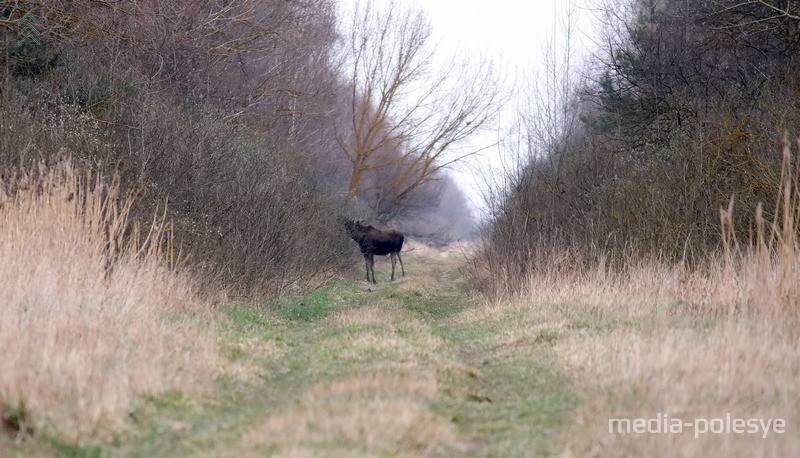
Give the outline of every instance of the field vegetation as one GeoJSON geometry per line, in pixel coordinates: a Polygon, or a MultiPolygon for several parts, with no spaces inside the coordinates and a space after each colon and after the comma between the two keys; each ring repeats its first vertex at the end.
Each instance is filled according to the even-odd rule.
{"type": "Polygon", "coordinates": [[[595,56],[576,60],[574,10],[566,9],[563,38],[555,41],[542,76],[522,81],[526,99],[516,127],[496,146],[515,158],[487,186],[486,216],[480,238],[463,240],[475,232],[468,204],[446,169],[471,153],[469,140],[490,126],[505,100],[496,68],[486,60],[434,68],[430,23],[417,9],[366,2],[349,12],[331,1],[236,0],[228,2],[88,1],[0,2],[0,455],[5,456],[618,456],[799,455],[800,345],[800,169],[798,131],[800,9],[788,1],[608,0],[597,8],[605,27],[595,56]],[[610,434],[609,418],[651,419],[663,415],[688,420],[732,417],[783,420],[785,433],[610,434]],[[406,275],[389,282],[387,261],[377,260],[377,286],[364,281],[360,254],[341,226],[342,216],[403,229],[406,275]],[[37,19],[37,40],[20,40],[24,15],[37,19]]]}
{"type": "MultiPolygon", "coordinates": [[[[564,450],[575,455],[620,456],[792,455],[798,444],[786,434],[794,427],[798,388],[793,375],[797,372],[798,322],[798,186],[796,34],[800,21],[795,4],[768,1],[714,2],[636,0],[628,2],[602,2],[603,29],[596,54],[583,62],[574,55],[575,10],[567,9],[562,31],[542,79],[536,80],[518,128],[509,149],[520,159],[507,169],[504,183],[489,195],[492,218],[482,248],[466,269],[474,285],[490,297],[506,297],[511,309],[556,323],[566,338],[558,341],[556,353],[584,395],[573,415],[573,428],[564,450]],[[678,418],[783,418],[788,426],[785,435],[709,434],[698,439],[692,434],[610,434],[608,418],[655,418],[659,413],[678,418]]],[[[485,311],[490,317],[510,312],[499,305],[485,311]]]]}

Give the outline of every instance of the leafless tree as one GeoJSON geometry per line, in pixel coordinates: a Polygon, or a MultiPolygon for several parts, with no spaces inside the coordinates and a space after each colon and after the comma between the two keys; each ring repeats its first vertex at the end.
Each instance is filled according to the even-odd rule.
{"type": "Polygon", "coordinates": [[[765,0],[747,0],[735,2],[722,1],[716,2],[720,7],[719,12],[724,13],[737,10],[744,8],[763,7],[773,14],[754,17],[751,22],[752,24],[765,23],[778,18],[787,18],[800,21],[800,6],[795,2],[791,0],[773,0],[769,1],[765,0]]]}
{"type": "Polygon", "coordinates": [[[337,140],[352,164],[352,173],[347,187],[351,197],[364,193],[376,197],[370,204],[377,213],[385,213],[402,205],[414,191],[437,176],[438,171],[478,151],[463,148],[467,140],[487,125],[497,113],[502,101],[495,69],[488,60],[473,61],[452,57],[438,71],[433,64],[440,61],[437,48],[432,41],[432,28],[425,14],[417,9],[400,7],[397,2],[390,2],[384,9],[369,2],[356,5],[350,30],[342,49],[352,86],[349,124],[337,127],[337,140]],[[368,181],[367,175],[382,169],[391,171],[389,179],[368,181]]]}

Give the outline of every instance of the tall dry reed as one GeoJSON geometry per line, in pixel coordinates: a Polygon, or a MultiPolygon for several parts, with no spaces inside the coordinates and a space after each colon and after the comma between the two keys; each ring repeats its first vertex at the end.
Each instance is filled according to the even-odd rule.
{"type": "Polygon", "coordinates": [[[492,280],[501,297],[486,307],[466,313],[462,319],[484,320],[504,316],[511,309],[520,316],[530,316],[507,330],[505,338],[523,339],[546,326],[559,336],[553,348],[563,367],[568,367],[583,401],[574,411],[572,427],[565,435],[566,453],[581,456],[798,456],[800,445],[797,435],[800,361],[800,242],[800,164],[786,141],[782,154],[781,190],[774,217],[767,219],[759,206],[748,234],[733,229],[736,199],[720,211],[721,246],[717,252],[694,264],[630,254],[609,256],[601,252],[584,252],[557,245],[542,246],[527,255],[536,267],[524,275],[511,276],[507,271],[481,272],[492,280]],[[608,431],[608,418],[653,418],[660,413],[683,419],[734,417],[785,420],[786,434],[706,434],[698,438],[690,431],[680,434],[613,434],[608,431]]]}
{"type": "Polygon", "coordinates": [[[122,428],[137,395],[155,395],[169,389],[194,390],[215,373],[217,351],[214,339],[205,329],[210,323],[204,304],[194,294],[189,280],[169,267],[163,253],[165,226],[157,219],[141,233],[127,221],[132,197],[121,196],[117,186],[78,172],[68,159],[54,165],[4,179],[0,193],[0,407],[5,427],[24,433],[55,435],[67,441],[97,440],[122,428]]]}
{"type": "Polygon", "coordinates": [[[523,273],[502,269],[503,263],[491,261],[497,256],[490,245],[484,247],[466,270],[481,285],[490,285],[486,290],[497,299],[507,301],[521,296],[522,300],[553,301],[574,301],[597,304],[642,302],[681,304],[683,309],[715,315],[742,315],[775,323],[796,322],[800,319],[800,242],[797,235],[800,230],[800,160],[793,160],[790,145],[786,140],[782,154],[781,192],[775,205],[774,218],[765,220],[760,204],[753,218],[752,228],[748,234],[737,233],[734,229],[735,198],[731,199],[728,207],[720,209],[722,243],[719,250],[692,264],[671,260],[654,255],[642,255],[648,251],[634,247],[624,253],[607,253],[600,249],[581,250],[550,240],[525,254],[529,268],[523,273]]]}

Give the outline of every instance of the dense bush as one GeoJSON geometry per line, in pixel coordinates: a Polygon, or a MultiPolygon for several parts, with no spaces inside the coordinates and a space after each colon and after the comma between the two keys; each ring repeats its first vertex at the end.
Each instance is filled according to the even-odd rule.
{"type": "MultiPolygon", "coordinates": [[[[286,2],[282,0],[237,0],[222,3],[193,0],[167,4],[157,1],[51,0],[0,4],[0,169],[25,168],[55,155],[70,155],[78,166],[107,177],[119,176],[121,186],[139,194],[133,218],[148,218],[161,206],[173,224],[174,238],[187,265],[241,292],[276,292],[328,274],[346,264],[352,248],[335,218],[352,210],[345,196],[352,165],[341,147],[351,140],[335,126],[346,125],[348,97],[353,98],[353,87],[341,74],[335,2],[328,0],[316,2],[286,2]],[[40,43],[19,43],[19,20],[28,12],[40,23],[40,43]]],[[[409,194],[407,209],[385,211],[381,222],[405,212],[404,226],[415,228],[422,217],[436,215],[441,187],[431,185],[409,194]]],[[[456,187],[448,181],[445,199],[452,211],[468,212],[456,187]]],[[[416,234],[450,237],[449,221],[435,221],[416,234]]],[[[375,195],[367,186],[358,198],[365,203],[375,195]]],[[[376,175],[372,181],[394,179],[376,175]]],[[[445,179],[444,172],[431,178],[445,179]]]]}
{"type": "Polygon", "coordinates": [[[28,6],[45,28],[41,45],[19,46],[12,20],[1,24],[4,76],[0,89],[0,168],[26,168],[55,155],[71,155],[78,166],[107,177],[119,176],[121,186],[138,194],[132,217],[149,220],[156,209],[165,207],[179,254],[187,265],[237,292],[273,292],[307,283],[319,275],[329,275],[347,261],[349,246],[335,219],[340,207],[336,200],[336,179],[322,180],[325,171],[306,164],[329,163],[323,138],[313,135],[325,121],[319,117],[328,96],[340,87],[324,51],[332,46],[334,21],[330,2],[293,6],[280,2],[263,2],[254,9],[238,1],[225,7],[191,1],[161,9],[156,2],[141,2],[136,5],[99,2],[33,2],[28,6]],[[265,69],[266,56],[279,63],[275,68],[265,69]],[[211,33],[218,26],[229,26],[224,35],[211,33]],[[63,15],[66,4],[76,15],[63,15]],[[176,34],[176,24],[184,25],[176,34]]]}
{"type": "MultiPolygon", "coordinates": [[[[547,137],[541,130],[548,124],[530,122],[522,128],[525,137],[535,140],[522,146],[522,153],[529,158],[524,166],[509,172],[506,185],[495,201],[492,227],[488,234],[489,248],[480,262],[497,265],[492,269],[519,276],[537,270],[538,251],[559,244],[583,254],[582,258],[593,260],[602,256],[614,265],[626,262],[627,254],[638,253],[691,262],[701,261],[707,253],[717,250],[721,241],[719,210],[735,200],[734,230],[741,234],[754,233],[752,216],[760,202],[766,219],[774,215],[781,165],[781,141],[786,133],[797,135],[800,116],[798,106],[800,51],[798,10],[793,3],[784,15],[769,2],[700,2],[685,0],[634,0],[607,6],[604,45],[587,67],[589,78],[572,86],[570,95],[559,101],[566,114],[555,127],[560,134],[549,142],[535,141],[547,137]]],[[[529,120],[548,115],[542,111],[530,114],[529,120]]]]}

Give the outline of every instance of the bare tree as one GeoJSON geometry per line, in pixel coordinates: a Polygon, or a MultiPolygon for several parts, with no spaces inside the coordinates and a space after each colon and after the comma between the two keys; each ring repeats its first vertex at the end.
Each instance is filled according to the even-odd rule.
{"type": "Polygon", "coordinates": [[[796,20],[800,20],[800,8],[796,3],[789,0],[744,0],[746,1],[730,2],[721,1],[716,3],[722,7],[721,14],[742,8],[746,8],[756,6],[765,7],[771,14],[752,19],[751,24],[765,23],[780,18],[788,18],[796,20]]]}
{"type": "Polygon", "coordinates": [[[365,194],[377,197],[370,204],[378,214],[385,214],[399,208],[416,189],[437,177],[438,171],[478,151],[463,148],[466,141],[489,123],[497,113],[502,102],[495,72],[491,63],[485,60],[474,62],[453,57],[437,72],[431,64],[437,60],[437,49],[432,42],[432,28],[425,14],[417,9],[406,9],[391,1],[383,10],[368,2],[356,5],[350,30],[343,48],[352,88],[349,125],[337,127],[337,139],[353,165],[348,187],[350,196],[365,194]],[[388,173],[391,179],[367,180],[370,173],[388,173]]]}

